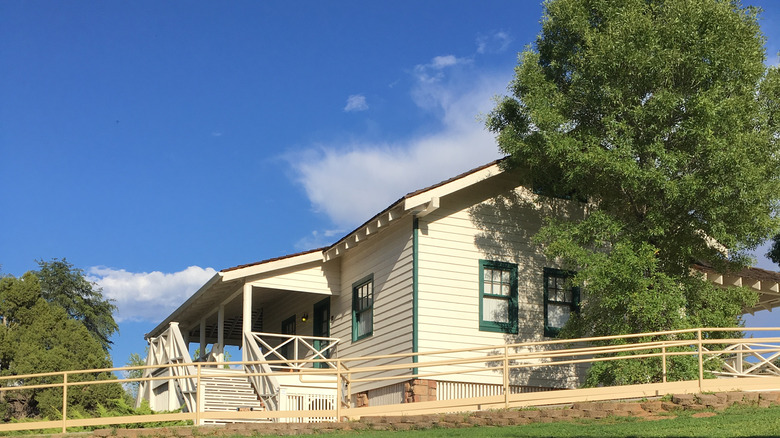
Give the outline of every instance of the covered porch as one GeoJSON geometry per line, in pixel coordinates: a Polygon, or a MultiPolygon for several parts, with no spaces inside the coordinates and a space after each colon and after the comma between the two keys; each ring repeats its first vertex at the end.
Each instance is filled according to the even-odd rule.
{"type": "Polygon", "coordinates": [[[294,373],[304,368],[330,368],[336,365],[328,359],[337,358],[339,339],[330,336],[331,316],[331,297],[338,293],[338,280],[329,273],[338,271],[324,262],[319,251],[222,270],[146,336],[149,346],[145,375],[159,379],[143,384],[139,390],[137,404],[146,399],[153,410],[217,411],[301,409],[301,399],[320,405],[336,402],[338,390],[335,379],[304,379],[302,373],[294,373]],[[241,357],[230,356],[225,356],[228,347],[238,347],[241,357]],[[274,371],[290,371],[289,375],[277,376],[263,375],[274,371]],[[223,362],[248,362],[229,369],[223,362]],[[201,382],[202,388],[197,388],[195,382],[201,382]]]}

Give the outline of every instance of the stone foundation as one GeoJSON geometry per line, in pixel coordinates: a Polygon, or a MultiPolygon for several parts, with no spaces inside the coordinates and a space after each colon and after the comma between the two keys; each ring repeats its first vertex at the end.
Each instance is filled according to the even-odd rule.
{"type": "Polygon", "coordinates": [[[369,403],[368,392],[366,391],[362,392],[361,392],[354,395],[355,399],[355,407],[359,408],[361,407],[365,407],[369,406],[369,403]]]}
{"type": "Polygon", "coordinates": [[[414,379],[404,384],[404,403],[408,403],[430,401],[437,401],[436,384],[436,380],[414,379]]]}

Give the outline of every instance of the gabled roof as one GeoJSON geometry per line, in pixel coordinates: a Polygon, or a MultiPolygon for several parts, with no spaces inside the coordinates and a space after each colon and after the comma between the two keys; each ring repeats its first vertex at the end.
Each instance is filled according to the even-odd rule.
{"type": "Polygon", "coordinates": [[[208,309],[214,309],[218,297],[236,287],[247,278],[255,275],[318,261],[325,262],[341,255],[345,251],[375,234],[390,223],[408,214],[424,215],[438,207],[438,198],[467,187],[502,172],[499,163],[503,160],[496,160],[436,184],[407,194],[337,241],[329,246],[222,269],[218,272],[205,284],[151,331],[146,336],[157,336],[165,330],[170,322],[179,320],[186,312],[204,312],[208,309]]]}
{"type": "MultiPolygon", "coordinates": [[[[146,336],[156,336],[163,332],[170,321],[174,321],[187,312],[197,312],[214,305],[218,296],[236,287],[249,277],[286,268],[317,262],[323,263],[338,257],[351,248],[372,237],[392,222],[411,214],[421,217],[438,208],[440,198],[466,188],[503,172],[501,164],[505,159],[499,159],[433,185],[408,193],[334,243],[329,246],[222,269],[146,336]]],[[[693,268],[703,272],[708,280],[724,286],[748,286],[760,292],[760,302],[754,307],[746,311],[751,312],[780,306],[780,273],[756,268],[747,268],[731,275],[718,274],[713,268],[703,264],[695,264],[693,268]]]]}

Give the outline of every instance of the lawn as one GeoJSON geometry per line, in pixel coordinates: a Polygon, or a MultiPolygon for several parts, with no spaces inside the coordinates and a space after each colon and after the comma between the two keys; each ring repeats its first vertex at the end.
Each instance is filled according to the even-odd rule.
{"type": "MultiPolygon", "coordinates": [[[[327,436],[365,438],[443,438],[458,437],[481,438],[550,437],[780,437],[780,406],[761,408],[734,406],[711,417],[692,417],[697,412],[681,412],[658,420],[644,420],[633,418],[610,418],[602,420],[583,420],[572,422],[538,423],[520,426],[494,427],[478,427],[458,429],[434,429],[411,431],[373,431],[333,433],[327,436]]],[[[323,437],[319,435],[300,435],[323,437]]]]}

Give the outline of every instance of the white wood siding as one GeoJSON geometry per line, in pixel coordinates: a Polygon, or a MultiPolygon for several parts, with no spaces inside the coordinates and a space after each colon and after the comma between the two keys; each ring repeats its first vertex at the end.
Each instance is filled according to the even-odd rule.
{"type": "MultiPolygon", "coordinates": [[[[542,225],[544,217],[551,213],[540,210],[533,202],[535,197],[527,188],[507,189],[507,178],[495,178],[478,184],[471,188],[444,198],[438,210],[421,219],[418,244],[419,258],[418,284],[419,290],[419,351],[424,351],[477,347],[543,339],[544,328],[543,299],[543,268],[551,265],[530,240],[542,225]],[[514,263],[518,265],[518,289],[519,327],[517,335],[479,330],[479,259],[514,263]],[[504,198],[492,199],[495,195],[504,193],[504,198]]],[[[558,369],[530,369],[512,374],[511,385],[559,387],[574,385],[576,372],[573,367],[558,367],[558,369]]],[[[435,380],[498,384],[502,379],[501,372],[485,370],[468,374],[436,377],[435,380]]],[[[560,201],[560,206],[565,212],[575,204],[560,201]]],[[[485,364],[469,365],[469,369],[480,369],[490,361],[486,358],[485,364]]],[[[453,371],[457,368],[442,368],[434,371],[453,371]]],[[[432,372],[431,368],[423,368],[420,372],[432,372]]],[[[449,357],[467,356],[455,354],[449,357]]]]}
{"type": "Polygon", "coordinates": [[[281,326],[282,322],[294,315],[296,316],[296,335],[313,336],[313,308],[314,304],[326,298],[326,296],[315,294],[293,292],[291,291],[263,306],[263,332],[270,333],[281,333],[281,326]],[[300,320],[303,313],[307,313],[309,317],[305,323],[300,320]]]}
{"type": "MultiPolygon", "coordinates": [[[[409,216],[396,221],[377,235],[362,242],[345,253],[341,261],[341,295],[332,297],[331,310],[334,320],[331,328],[333,336],[340,337],[339,357],[354,357],[412,352],[412,221],[409,216]],[[374,284],[373,325],[373,334],[352,343],[352,285],[369,275],[373,275],[374,284]]],[[[389,385],[392,381],[353,385],[353,391],[358,392],[389,385]]],[[[410,359],[395,359],[394,361],[380,360],[371,361],[370,365],[381,365],[391,363],[411,363],[410,359]]],[[[410,370],[400,370],[382,374],[387,376],[408,374],[410,370]]],[[[348,366],[358,366],[358,363],[352,363],[348,366]]],[[[373,377],[380,374],[370,373],[373,377]]]]}
{"type": "Polygon", "coordinates": [[[340,290],[338,263],[324,263],[320,261],[268,273],[262,275],[258,278],[252,280],[251,284],[256,287],[262,287],[330,295],[331,294],[338,294],[340,290]]]}

